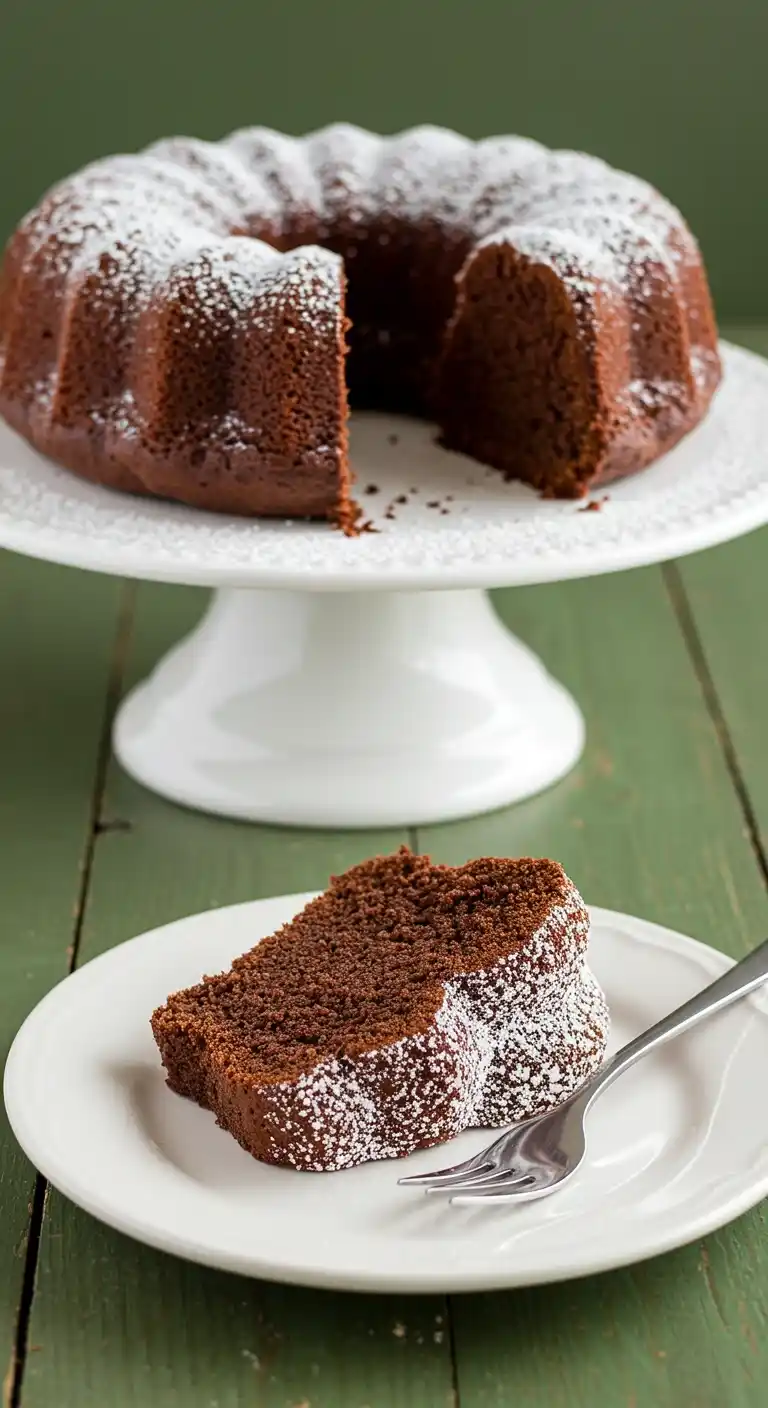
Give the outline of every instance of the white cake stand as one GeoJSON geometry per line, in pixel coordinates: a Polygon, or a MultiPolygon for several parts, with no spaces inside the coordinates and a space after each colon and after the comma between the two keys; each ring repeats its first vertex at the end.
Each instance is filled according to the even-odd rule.
{"type": "Polygon", "coordinates": [[[468,459],[438,449],[428,425],[392,416],[360,415],[353,423],[352,453],[361,501],[380,531],[350,541],[324,525],[237,520],[123,496],[86,484],[37,455],[8,430],[0,427],[0,546],[77,567],[144,579],[211,586],[216,589],[205,619],[125,701],[115,722],[115,750],[125,769],[151,789],[191,807],[244,819],[310,826],[361,827],[428,823],[474,814],[522,799],[554,783],[575,764],[583,748],[584,724],[576,702],[496,617],[485,588],[564,580],[657,562],[726,541],[768,521],[768,362],[727,345],[725,382],[705,423],[661,462],[634,478],[611,487],[599,512],[585,512],[583,504],[546,502],[468,459]]]}

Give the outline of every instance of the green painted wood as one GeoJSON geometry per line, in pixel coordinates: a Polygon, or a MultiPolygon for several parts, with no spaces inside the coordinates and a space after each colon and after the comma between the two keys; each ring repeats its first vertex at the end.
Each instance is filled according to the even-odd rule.
{"type": "Polygon", "coordinates": [[[73,1206],[54,1196],[42,1254],[22,1404],[93,1408],[178,1408],[308,1408],[452,1408],[451,1371],[443,1302],[418,1298],[414,1301],[314,1292],[241,1279],[183,1263],[130,1242],[82,1215],[73,1206]]]}
{"type": "MultiPolygon", "coordinates": [[[[3,915],[0,925],[0,1067],[20,1023],[35,1004],[67,970],[81,887],[80,868],[88,846],[92,803],[119,592],[118,584],[29,562],[7,553],[0,553],[0,891],[3,915]]],[[[10,1387],[15,1329],[20,1296],[34,1174],[9,1132],[4,1112],[0,1108],[0,1378],[10,1387]]]]}
{"type": "MultiPolygon", "coordinates": [[[[104,1408],[105,1404],[146,1408],[229,1408],[248,1403],[264,1408],[309,1405],[313,1408],[449,1408],[453,1398],[450,1350],[443,1298],[412,1300],[311,1293],[213,1273],[155,1253],[114,1234],[53,1193],[44,1229],[23,1394],[23,1408],[104,1408]]],[[[80,954],[81,961],[138,932],[187,913],[218,904],[325,885],[329,873],[406,839],[402,833],[332,833],[279,830],[214,820],[170,806],[136,786],[113,768],[109,774],[102,821],[107,828],[98,839],[80,954]]],[[[205,597],[199,592],[141,587],[130,675],[143,675],[154,659],[196,619],[205,597]]]]}
{"type": "MultiPolygon", "coordinates": [[[[757,607],[735,634],[733,611],[761,593],[760,537],[685,563],[672,600],[659,570],[498,596],[501,612],[576,692],[587,713],[591,741],[583,765],[557,789],[510,812],[430,830],[420,838],[422,848],[454,862],[478,853],[547,852],[559,855],[591,899],[676,925],[738,954],[765,931],[766,897],[722,747],[730,737],[742,779],[761,816],[760,683],[757,607]],[[698,634],[710,682],[695,657],[698,634]]],[[[32,1408],[64,1404],[209,1405],[406,1405],[454,1404],[443,1306],[437,1301],[337,1297],[240,1281],[162,1257],[112,1234],[54,1195],[44,1235],[23,1402],[32,1408]]],[[[765,1401],[768,1276],[763,1217],[758,1211],[705,1243],[626,1272],[535,1292],[457,1299],[454,1316],[461,1408],[498,1408],[514,1401],[541,1407],[750,1408],[765,1401]]],[[[321,884],[329,871],[400,838],[249,829],[180,812],[134,787],[114,771],[110,774],[82,947],[83,959],[138,930],[206,905],[321,884]]],[[[139,675],[200,610],[200,593],[144,589],[132,672],[139,675]]]]}
{"type": "Polygon", "coordinates": [[[654,180],[682,207],[702,241],[723,313],[736,317],[768,315],[768,284],[763,276],[763,252],[768,242],[768,206],[759,181],[743,174],[762,170],[766,107],[764,74],[768,11],[759,0],[730,0],[727,8],[691,0],[646,0],[642,10],[610,0],[555,0],[523,7],[504,0],[473,0],[470,17],[465,0],[419,0],[418,6],[383,0],[329,0],[267,5],[221,0],[214,6],[179,0],[134,0],[130,6],[108,6],[97,0],[5,0],[0,51],[0,150],[9,154],[0,191],[0,239],[47,184],[94,156],[140,145],[173,131],[213,137],[244,123],[261,122],[297,132],[339,118],[390,131],[415,122],[437,122],[476,134],[519,131],[557,145],[580,147],[654,180]]]}
{"type": "Polygon", "coordinates": [[[692,634],[702,670],[717,695],[734,761],[754,809],[762,845],[768,850],[768,750],[766,746],[766,718],[768,710],[768,641],[767,622],[768,586],[768,530],[764,529],[743,540],[678,565],[674,572],[686,595],[691,615],[685,626],[692,634]]]}
{"type": "MultiPolygon", "coordinates": [[[[753,809],[756,841],[768,855],[768,755],[765,720],[768,707],[768,634],[766,630],[766,604],[768,600],[768,528],[740,540],[681,562],[672,576],[682,586],[691,616],[685,623],[707,685],[716,695],[721,714],[721,727],[734,769],[753,809]]],[[[733,339],[768,357],[768,326],[728,329],[733,339]]]]}
{"type": "MultiPolygon", "coordinates": [[[[499,596],[502,611],[577,693],[587,711],[591,743],[584,765],[559,788],[515,810],[424,832],[422,844],[452,861],[480,851],[559,854],[590,897],[678,925],[736,952],[745,949],[766,921],[766,899],[715,733],[658,570],[499,596]],[[628,729],[626,700],[633,700],[633,727],[628,729]]],[[[441,1401],[451,1390],[436,1303],[364,1301],[269,1288],[186,1268],[122,1241],[54,1197],[42,1251],[31,1337],[24,1404],[48,1405],[65,1386],[78,1387],[79,1402],[142,1402],[150,1384],[153,1403],[206,1403],[212,1380],[226,1404],[252,1383],[253,1353],[262,1361],[265,1335],[243,1345],[245,1329],[262,1322],[292,1343],[288,1371],[280,1363],[256,1381],[264,1403],[373,1403],[441,1401]],[[360,1305],[365,1307],[384,1363],[359,1353],[360,1305]],[[110,1268],[121,1294],[106,1295],[87,1269],[93,1264],[110,1268]],[[415,1359],[398,1386],[392,1377],[410,1340],[415,1359]],[[320,1341],[328,1345],[326,1370],[317,1354],[320,1341]],[[427,1363],[427,1383],[415,1376],[427,1363]]],[[[627,1273],[545,1292],[458,1300],[455,1327],[463,1408],[506,1403],[511,1395],[531,1404],[652,1403],[758,1403],[747,1373],[764,1369],[759,1334],[767,1275],[755,1215],[710,1243],[627,1273]]],[[[113,774],[104,817],[133,827],[108,831],[99,841],[83,942],[83,957],[147,925],[226,898],[322,883],[321,871],[397,838],[266,831],[215,822],[170,808],[113,774]]],[[[137,662],[141,670],[198,606],[193,593],[148,592],[137,662]]]]}
{"type": "MultiPolygon", "coordinates": [[[[583,763],[561,786],[517,808],[466,823],[431,828],[419,834],[423,849],[454,863],[476,854],[550,854],[559,857],[591,902],[634,912],[693,934],[737,956],[765,935],[768,910],[763,880],[744,833],[744,818],[659,568],[608,578],[498,594],[497,605],[507,622],[534,646],[579,699],[586,713],[589,743],[583,763]]],[[[754,1408],[763,1403],[768,1372],[768,1257],[763,1214],[758,1210],[715,1238],[651,1263],[578,1284],[505,1295],[458,1298],[453,1304],[461,1408],[497,1408],[521,1401],[529,1408],[624,1408],[754,1408]]]]}

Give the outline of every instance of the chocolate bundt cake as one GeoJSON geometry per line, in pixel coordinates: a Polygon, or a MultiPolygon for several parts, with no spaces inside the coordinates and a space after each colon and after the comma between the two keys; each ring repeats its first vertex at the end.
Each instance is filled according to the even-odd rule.
{"type": "Polygon", "coordinates": [[[341,1169],[374,1159],[402,1156],[448,1139],[470,1126],[500,1127],[555,1105],[572,1093],[602,1062],[608,1023],[605,1000],[586,964],[589,918],[581,898],[559,864],[550,860],[479,859],[459,868],[436,865],[403,849],[396,855],[372,859],[337,878],[291,922],[233,963],[230,970],[174,995],[151,1018],[170,1087],[215,1113],[218,1123],[257,1159],[307,1170],[341,1169]]]}
{"type": "Polygon", "coordinates": [[[341,123],[297,140],[263,128],[245,129],[217,143],[174,137],[139,153],[102,159],[54,188],[22,223],[8,245],[0,279],[0,414],[39,449],[78,473],[105,485],[237,514],[334,517],[350,528],[354,521],[346,438],[347,403],[434,417],[444,443],[550,495],[570,497],[647,465],[698,423],[721,375],[707,279],[695,240],[678,212],[650,186],[591,157],[508,136],[474,142],[450,131],[424,126],[387,138],[341,123]]]}

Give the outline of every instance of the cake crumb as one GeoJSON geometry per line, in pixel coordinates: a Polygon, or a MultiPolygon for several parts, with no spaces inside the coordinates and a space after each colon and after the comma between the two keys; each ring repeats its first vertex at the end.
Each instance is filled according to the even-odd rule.
{"type": "Polygon", "coordinates": [[[404,1339],[407,1333],[406,1328],[401,1322],[396,1322],[392,1331],[393,1336],[399,1339],[404,1339]]]}
{"type": "Polygon", "coordinates": [[[433,1334],[433,1339],[435,1344],[442,1344],[444,1338],[444,1334],[442,1330],[435,1330],[433,1334]]]}
{"type": "Polygon", "coordinates": [[[249,1361],[255,1372],[261,1369],[261,1362],[259,1356],[250,1350],[244,1348],[241,1352],[243,1358],[249,1361]]]}
{"type": "Polygon", "coordinates": [[[353,500],[340,501],[328,515],[333,526],[341,530],[346,537],[354,538],[367,531],[365,523],[361,522],[363,515],[360,506],[353,500]]]}
{"type": "Polygon", "coordinates": [[[397,445],[399,442],[399,436],[395,433],[390,433],[387,437],[388,443],[393,446],[397,445]]]}
{"type": "Polygon", "coordinates": [[[404,505],[408,504],[408,496],[405,494],[400,494],[394,499],[395,504],[404,505]]]}
{"type": "Polygon", "coordinates": [[[436,509],[440,508],[440,504],[439,500],[433,500],[427,502],[427,507],[431,509],[436,509]]]}
{"type": "Polygon", "coordinates": [[[379,493],[379,487],[376,483],[372,483],[367,485],[364,491],[366,495],[373,495],[379,493]]]}
{"type": "Polygon", "coordinates": [[[582,512],[600,512],[604,504],[608,502],[609,496],[605,495],[598,499],[591,499],[577,511],[582,512]]]}

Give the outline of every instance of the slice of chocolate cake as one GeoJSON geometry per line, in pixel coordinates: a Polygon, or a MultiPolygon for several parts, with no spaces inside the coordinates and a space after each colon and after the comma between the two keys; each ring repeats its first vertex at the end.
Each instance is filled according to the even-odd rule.
{"type": "Polygon", "coordinates": [[[404,848],[392,856],[374,858],[333,879],[327,892],[310,903],[294,920],[236,960],[229,971],[176,994],[153,1014],[152,1025],[171,1088],[214,1112],[219,1122],[256,1158],[305,1170],[337,1170],[374,1159],[400,1156],[446,1140],[468,1127],[505,1125],[561,1102],[597,1068],[603,1058],[608,1023],[605,999],[585,963],[590,922],[584,903],[559,864],[547,859],[479,859],[459,868],[434,865],[404,848]]]}

